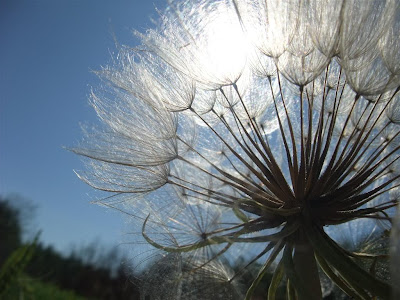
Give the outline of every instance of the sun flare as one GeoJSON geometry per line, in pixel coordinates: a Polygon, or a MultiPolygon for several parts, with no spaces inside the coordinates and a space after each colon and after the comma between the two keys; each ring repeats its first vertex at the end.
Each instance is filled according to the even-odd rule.
{"type": "Polygon", "coordinates": [[[248,42],[238,20],[228,15],[220,14],[217,12],[215,17],[211,16],[208,21],[206,19],[207,24],[203,33],[203,39],[199,42],[203,45],[199,45],[204,51],[204,61],[200,61],[198,62],[208,67],[217,73],[221,74],[222,73],[229,77],[238,76],[242,71],[246,62],[249,49],[248,42]]]}

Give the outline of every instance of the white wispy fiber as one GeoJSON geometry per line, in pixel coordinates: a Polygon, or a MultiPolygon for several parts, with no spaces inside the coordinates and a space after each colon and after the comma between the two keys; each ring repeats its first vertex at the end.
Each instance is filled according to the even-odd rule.
{"type": "MultiPolygon", "coordinates": [[[[78,173],[82,179],[97,189],[112,193],[103,203],[124,212],[133,219],[132,241],[137,245],[147,244],[148,254],[162,258],[144,273],[143,297],[177,299],[236,299],[251,299],[266,272],[274,272],[268,291],[268,299],[274,299],[281,285],[285,284],[288,299],[319,299],[337,291],[327,282],[328,278],[344,293],[355,299],[387,299],[391,297],[388,255],[390,231],[393,223],[397,226],[392,234],[392,249],[398,249],[398,217],[393,221],[399,200],[400,172],[399,166],[400,134],[400,44],[399,40],[400,20],[399,1],[391,0],[360,1],[278,0],[252,1],[248,0],[194,1],[172,1],[161,15],[158,26],[144,33],[134,32],[143,42],[138,48],[122,47],[114,63],[97,72],[103,83],[91,93],[91,102],[104,127],[86,131],[84,143],[72,150],[88,159],[88,171],[78,173]],[[258,268],[254,281],[246,291],[241,291],[240,276],[253,265],[258,268]],[[245,269],[230,270],[240,256],[246,259],[245,269]]],[[[393,264],[399,261],[399,252],[392,251],[393,264]]]]}

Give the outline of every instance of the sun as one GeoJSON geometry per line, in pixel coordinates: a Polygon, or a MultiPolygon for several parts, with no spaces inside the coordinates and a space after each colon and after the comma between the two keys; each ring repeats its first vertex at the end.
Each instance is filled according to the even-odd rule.
{"type": "Polygon", "coordinates": [[[197,49],[202,49],[195,63],[202,69],[207,71],[211,76],[223,78],[232,81],[236,81],[242,73],[246,65],[250,47],[248,39],[240,23],[238,16],[234,13],[228,14],[221,8],[216,10],[211,14],[207,15],[201,21],[201,34],[196,42],[197,49]]]}

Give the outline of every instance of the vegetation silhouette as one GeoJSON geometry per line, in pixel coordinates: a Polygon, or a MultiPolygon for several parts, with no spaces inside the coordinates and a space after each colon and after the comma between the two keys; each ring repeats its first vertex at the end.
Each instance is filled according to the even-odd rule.
{"type": "Polygon", "coordinates": [[[134,282],[135,278],[130,278],[124,265],[117,262],[118,268],[110,268],[116,264],[101,260],[88,262],[85,258],[89,252],[93,257],[107,258],[118,257],[117,250],[113,249],[108,251],[97,247],[90,246],[71,253],[68,257],[64,257],[52,247],[43,245],[40,241],[28,242],[22,241],[23,227],[20,219],[21,211],[14,207],[8,199],[0,196],[0,299],[13,299],[22,293],[26,295],[28,299],[69,299],[110,299],[139,299],[139,291],[134,282]],[[106,253],[101,256],[97,253],[106,253]],[[59,290],[67,290],[62,292],[59,290]]]}

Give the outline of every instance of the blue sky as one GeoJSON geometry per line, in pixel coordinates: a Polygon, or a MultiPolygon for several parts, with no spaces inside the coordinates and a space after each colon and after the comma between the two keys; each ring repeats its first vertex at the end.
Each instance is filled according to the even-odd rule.
{"type": "Polygon", "coordinates": [[[65,150],[62,146],[75,146],[81,138],[80,123],[96,124],[97,120],[95,114],[88,104],[87,98],[91,86],[95,86],[100,82],[92,72],[111,61],[111,53],[115,52],[113,32],[121,44],[134,46],[139,43],[131,34],[132,28],[142,31],[152,26],[151,18],[157,18],[155,7],[163,9],[166,1],[121,0],[1,0],[0,5],[0,195],[4,197],[15,194],[27,199],[37,207],[33,224],[34,228],[42,230],[41,241],[67,253],[74,246],[98,240],[105,245],[116,245],[121,241],[125,228],[123,218],[117,213],[89,203],[97,193],[76,178],[73,169],[83,169],[80,158],[65,150]]]}

